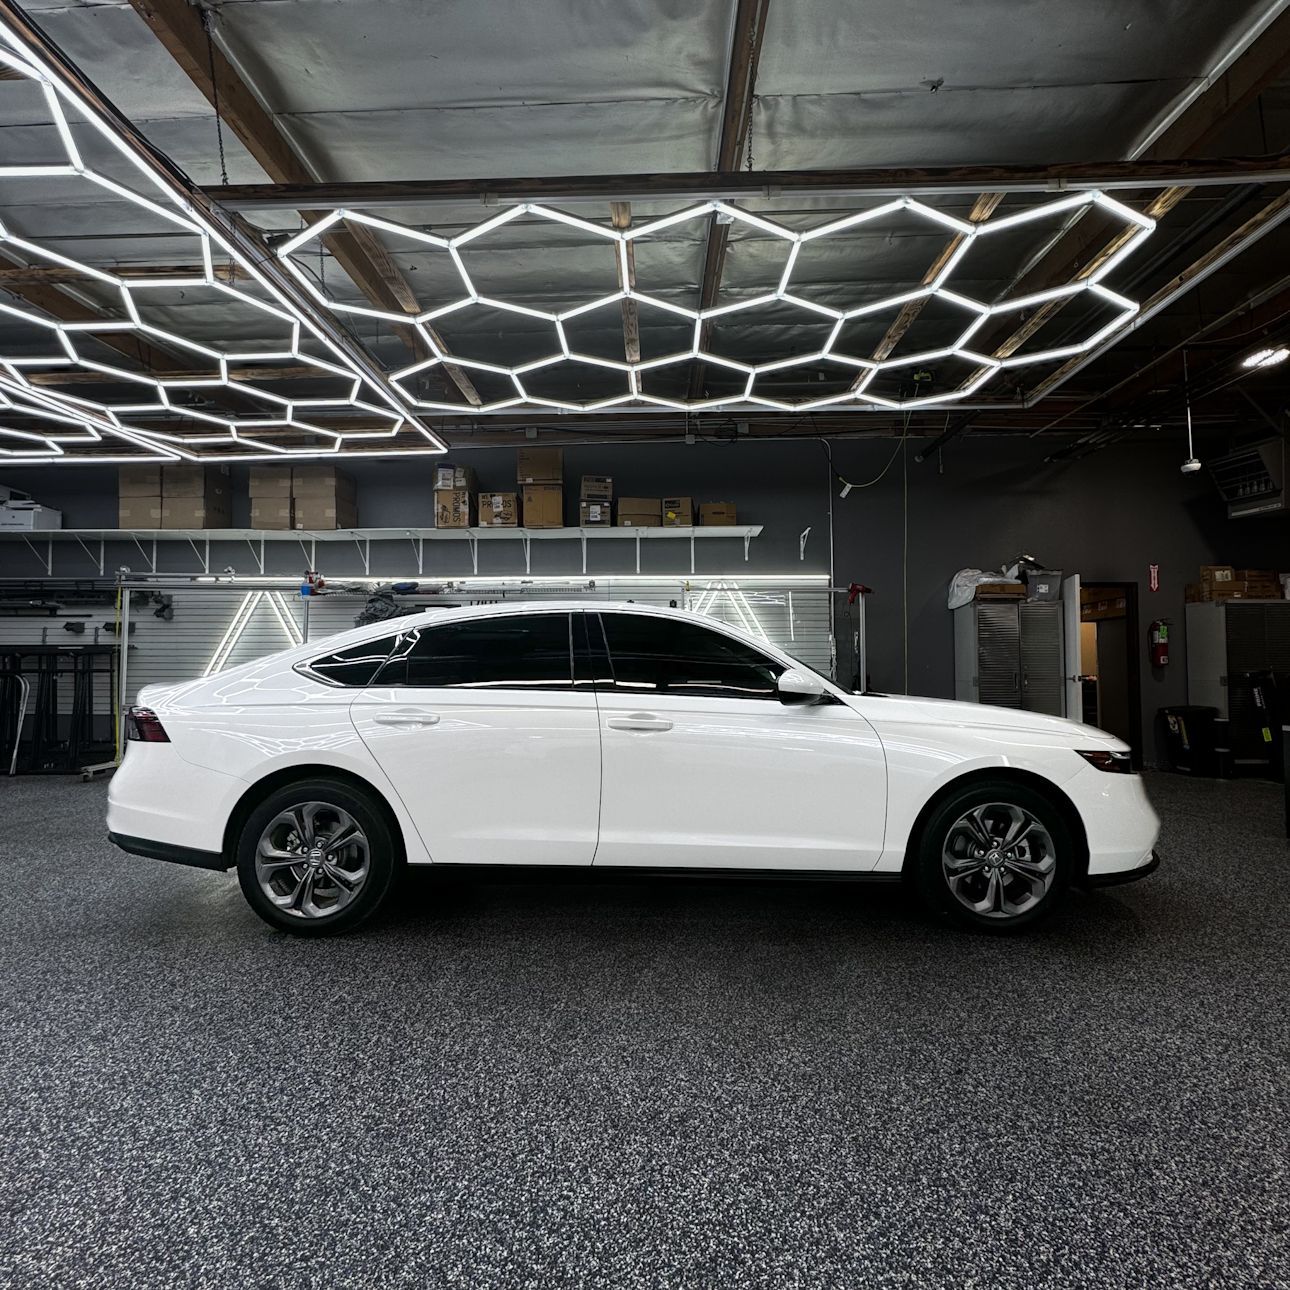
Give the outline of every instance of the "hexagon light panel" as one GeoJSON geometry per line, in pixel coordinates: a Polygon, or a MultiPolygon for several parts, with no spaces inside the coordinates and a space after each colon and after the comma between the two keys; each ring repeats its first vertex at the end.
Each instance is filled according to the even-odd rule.
{"type": "Polygon", "coordinates": [[[414,319],[429,357],[391,374],[413,408],[422,412],[462,412],[462,405],[423,397],[416,379],[424,373],[452,365],[502,378],[505,394],[469,411],[499,412],[523,408],[581,411],[649,405],[680,411],[763,408],[787,411],[858,408],[910,409],[952,405],[978,392],[1005,370],[1056,362],[1095,349],[1131,323],[1140,306],[1104,282],[1154,231],[1155,221],[1101,191],[1081,191],[982,222],[968,222],[907,196],[799,231],[723,200],[710,200],[624,230],[536,203],[520,203],[450,238],[358,211],[339,209],[280,245],[278,254],[303,288],[332,310],[396,323],[407,317],[346,303],[323,289],[298,261],[334,223],[344,219],[448,255],[460,288],[414,319]],[[513,303],[478,291],[461,252],[487,256],[490,236],[520,217],[569,225],[604,243],[615,260],[620,290],[556,310],[513,303]],[[835,238],[897,214],[956,235],[953,249],[930,282],[845,310],[800,295],[795,274],[803,250],[822,239],[835,238]],[[751,298],[702,310],[677,304],[675,283],[660,283],[653,291],[633,272],[634,252],[677,224],[713,217],[745,225],[784,243],[783,267],[771,289],[751,298]],[[982,301],[955,290],[955,273],[973,248],[1025,225],[1076,212],[1094,207],[1123,224],[1126,234],[1117,251],[1090,274],[1041,292],[982,301]],[[690,344],[670,353],[637,362],[581,352],[569,337],[569,325],[590,312],[630,299],[676,318],[686,330],[690,344]],[[841,337],[850,322],[900,308],[915,301],[946,303],[962,314],[963,326],[951,345],[879,358],[848,353],[841,337]],[[1061,300],[1085,295],[1112,317],[1072,343],[999,357],[975,349],[972,342],[989,322],[1061,300]],[[706,339],[713,323],[735,324],[772,305],[788,305],[827,327],[826,340],[815,350],[751,364],[715,351],[706,339]],[[453,351],[453,324],[483,308],[526,321],[538,320],[550,329],[549,351],[515,366],[485,361],[453,351]],[[651,394],[645,386],[650,374],[697,361],[735,374],[739,390],[721,397],[686,399],[651,394]],[[534,393],[530,377],[582,363],[611,372],[619,388],[609,397],[581,401],[534,393]],[[764,377],[812,363],[834,367],[850,376],[845,393],[787,401],[764,393],[764,377]],[[880,375],[951,360],[966,366],[968,375],[957,387],[932,395],[884,396],[871,388],[880,375]]]}
{"type": "Polygon", "coordinates": [[[369,356],[330,335],[266,251],[267,269],[172,178],[19,34],[0,22],[0,89],[8,117],[23,116],[25,129],[0,129],[0,256],[10,275],[26,276],[27,290],[0,296],[0,463],[27,464],[92,460],[244,460],[326,456],[346,451],[414,453],[444,451],[441,442],[421,423],[369,356]],[[80,244],[110,246],[115,237],[123,245],[157,246],[178,269],[166,274],[119,270],[109,252],[92,262],[75,254],[80,244]],[[97,219],[86,227],[84,210],[97,219]]]}

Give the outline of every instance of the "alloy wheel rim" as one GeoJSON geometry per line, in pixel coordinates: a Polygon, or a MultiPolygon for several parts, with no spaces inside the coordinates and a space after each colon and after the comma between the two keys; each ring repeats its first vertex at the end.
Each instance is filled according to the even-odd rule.
{"type": "Polygon", "coordinates": [[[958,903],[975,914],[997,920],[1013,919],[1031,910],[1042,901],[1051,888],[1056,875],[1056,851],[1050,832],[1036,815],[1013,803],[995,802],[974,806],[957,818],[947,832],[942,853],[942,868],[948,888],[958,903]]]}
{"type": "Polygon", "coordinates": [[[258,884],[265,897],[284,914],[303,919],[320,919],[337,913],[355,900],[368,881],[370,869],[369,843],[364,832],[352,815],[331,803],[314,801],[295,804],[276,815],[263,830],[256,849],[255,866],[258,884]]]}

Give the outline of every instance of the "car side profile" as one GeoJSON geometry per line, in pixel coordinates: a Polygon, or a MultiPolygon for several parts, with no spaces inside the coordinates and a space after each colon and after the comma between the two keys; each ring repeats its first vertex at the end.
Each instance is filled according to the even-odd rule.
{"type": "Polygon", "coordinates": [[[911,883],[931,907],[969,925],[992,930],[1019,930],[1048,913],[1071,887],[1133,880],[1154,870],[1158,821],[1122,742],[1100,730],[1036,713],[938,700],[849,693],[764,641],[703,616],[630,604],[543,603],[434,610],[365,626],[185,684],[146,687],[127,716],[127,752],[111,783],[107,825],[112,842],[134,854],[219,870],[234,868],[251,908],[275,927],[307,935],[343,931],[378,909],[403,865],[544,867],[822,874],[911,883]]]}

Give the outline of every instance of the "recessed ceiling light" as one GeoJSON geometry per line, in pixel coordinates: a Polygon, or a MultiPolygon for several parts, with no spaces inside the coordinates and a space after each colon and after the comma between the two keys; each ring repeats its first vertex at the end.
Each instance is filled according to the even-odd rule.
{"type": "Polygon", "coordinates": [[[1279,364],[1290,357],[1290,348],[1282,347],[1264,348],[1249,355],[1242,362],[1242,367],[1249,369],[1269,367],[1279,364]]]}

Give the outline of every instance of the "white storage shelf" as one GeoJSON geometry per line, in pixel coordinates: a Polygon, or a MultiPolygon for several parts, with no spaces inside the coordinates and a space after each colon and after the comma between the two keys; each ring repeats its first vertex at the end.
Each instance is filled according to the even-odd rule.
{"type": "Polygon", "coordinates": [[[261,574],[265,573],[265,544],[280,542],[298,542],[311,568],[317,568],[316,548],[319,543],[352,543],[359,549],[365,574],[370,574],[372,543],[407,542],[415,558],[418,577],[424,573],[424,542],[455,541],[470,543],[472,570],[478,574],[478,542],[511,541],[522,549],[525,575],[530,572],[530,548],[532,541],[578,541],[581,553],[580,573],[587,573],[587,543],[606,540],[636,543],[636,569],[639,573],[641,541],[668,541],[688,544],[690,572],[695,572],[695,542],[702,540],[742,540],[744,559],[748,560],[751,540],[762,532],[761,525],[625,527],[598,526],[545,529],[478,527],[463,529],[413,528],[364,528],[329,530],[187,529],[144,530],[118,529],[0,530],[0,538],[22,541],[43,564],[46,574],[52,577],[55,543],[76,542],[104,577],[106,570],[106,551],[109,544],[131,544],[137,549],[151,574],[209,575],[211,544],[246,543],[261,574]],[[184,547],[183,561],[163,560],[165,567],[159,564],[159,551],[167,556],[166,543],[184,547]]]}

